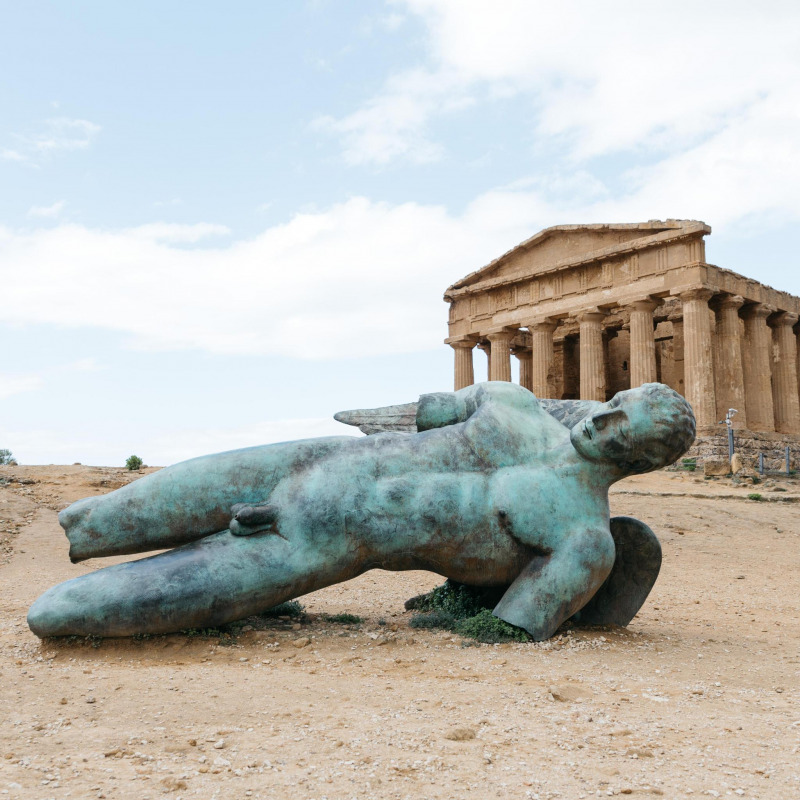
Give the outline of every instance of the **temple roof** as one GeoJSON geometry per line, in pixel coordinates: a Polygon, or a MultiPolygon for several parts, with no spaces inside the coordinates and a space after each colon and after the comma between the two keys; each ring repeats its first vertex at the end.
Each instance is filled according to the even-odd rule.
{"type": "Polygon", "coordinates": [[[459,290],[484,282],[491,283],[514,277],[523,277],[591,261],[613,258],[629,252],[655,246],[686,237],[710,234],[711,228],[702,221],[669,219],[665,221],[653,220],[642,223],[619,223],[558,225],[542,230],[484,266],[451,285],[445,293],[445,299],[450,299],[451,293],[459,294],[459,290]]]}

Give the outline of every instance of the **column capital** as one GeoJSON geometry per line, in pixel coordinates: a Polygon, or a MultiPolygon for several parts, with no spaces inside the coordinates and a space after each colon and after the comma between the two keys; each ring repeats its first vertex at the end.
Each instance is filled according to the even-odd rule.
{"type": "Polygon", "coordinates": [[[447,342],[454,349],[458,348],[462,348],[473,349],[476,345],[476,341],[471,339],[460,339],[456,340],[451,340],[447,342]]]}
{"type": "Polygon", "coordinates": [[[715,293],[713,290],[703,287],[698,287],[685,290],[679,293],[680,300],[684,302],[695,300],[709,301],[715,293]]]}
{"type": "Polygon", "coordinates": [[[601,323],[607,315],[602,311],[595,307],[595,308],[586,309],[578,313],[576,317],[579,323],[589,322],[590,323],[601,323]]]}
{"type": "Polygon", "coordinates": [[[633,300],[625,303],[625,308],[626,308],[632,311],[641,311],[652,312],[660,303],[656,300],[648,296],[647,297],[639,298],[633,300]]]}
{"type": "Polygon", "coordinates": [[[793,327],[797,323],[800,318],[797,314],[790,312],[778,312],[778,313],[771,315],[767,321],[770,326],[775,328],[785,326],[793,327]]]}
{"type": "Polygon", "coordinates": [[[743,306],[746,301],[741,295],[719,294],[714,297],[713,303],[711,304],[714,310],[733,309],[737,310],[743,306]]]}
{"type": "Polygon", "coordinates": [[[516,334],[516,330],[501,330],[488,333],[486,337],[491,343],[496,342],[509,342],[516,334]]]}
{"type": "Polygon", "coordinates": [[[742,316],[746,318],[752,318],[765,319],[777,311],[775,307],[766,304],[758,303],[753,303],[745,306],[742,310],[742,316]]]}
{"type": "Polygon", "coordinates": [[[540,319],[532,320],[525,325],[532,334],[534,331],[548,332],[552,333],[556,328],[558,324],[558,320],[551,318],[542,318],[540,319]]]}

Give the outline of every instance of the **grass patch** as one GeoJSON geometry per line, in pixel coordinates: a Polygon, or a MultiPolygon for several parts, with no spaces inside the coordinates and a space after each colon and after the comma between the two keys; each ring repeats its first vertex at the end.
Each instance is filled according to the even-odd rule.
{"type": "Polygon", "coordinates": [[[697,463],[696,458],[682,458],[681,461],[681,468],[687,471],[691,472],[695,471],[697,467],[697,463]]]}
{"type": "Polygon", "coordinates": [[[747,499],[754,501],[762,501],[763,497],[760,493],[751,493],[747,495],[747,499]]]}
{"type": "Polygon", "coordinates": [[[275,618],[283,616],[294,617],[301,617],[304,613],[304,607],[298,600],[292,600],[279,604],[258,616],[268,618],[275,618]]]}
{"type": "Polygon", "coordinates": [[[512,625],[494,616],[489,609],[484,609],[476,615],[470,618],[458,621],[453,630],[463,636],[475,639],[480,642],[487,643],[524,642],[530,641],[530,636],[522,629],[512,625]]]}
{"type": "Polygon", "coordinates": [[[458,621],[453,615],[447,612],[439,610],[415,614],[410,621],[410,627],[420,629],[434,629],[453,630],[458,621]]]}
{"type": "Polygon", "coordinates": [[[448,630],[467,638],[487,643],[522,642],[531,640],[525,631],[509,624],[492,615],[491,610],[500,600],[507,587],[474,587],[449,581],[424,595],[419,595],[406,602],[406,608],[418,612],[410,619],[411,628],[448,630]]]}

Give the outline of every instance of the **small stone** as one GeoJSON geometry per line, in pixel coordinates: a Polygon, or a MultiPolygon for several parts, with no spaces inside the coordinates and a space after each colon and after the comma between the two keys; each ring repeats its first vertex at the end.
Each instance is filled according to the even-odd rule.
{"type": "Polygon", "coordinates": [[[63,705],[66,705],[68,702],[67,698],[63,697],[62,697],[59,702],[63,705]]]}
{"type": "Polygon", "coordinates": [[[226,743],[224,739],[220,739],[213,743],[214,750],[215,749],[222,749],[224,748],[226,743]]]}
{"type": "Polygon", "coordinates": [[[189,745],[193,747],[197,746],[197,740],[195,739],[189,739],[188,742],[189,745]]]}
{"type": "Polygon", "coordinates": [[[93,697],[89,697],[86,699],[86,703],[88,704],[92,704],[96,703],[96,699],[93,697]]]}
{"type": "Polygon", "coordinates": [[[300,630],[302,627],[302,625],[298,623],[294,623],[293,625],[292,623],[291,629],[297,631],[295,630],[300,630]]]}
{"type": "Polygon", "coordinates": [[[446,733],[444,738],[454,741],[465,741],[475,739],[476,735],[475,731],[470,728],[456,728],[446,733]]]}
{"type": "Polygon", "coordinates": [[[292,641],[293,646],[299,649],[306,647],[310,644],[310,639],[307,637],[302,637],[292,641]]]}

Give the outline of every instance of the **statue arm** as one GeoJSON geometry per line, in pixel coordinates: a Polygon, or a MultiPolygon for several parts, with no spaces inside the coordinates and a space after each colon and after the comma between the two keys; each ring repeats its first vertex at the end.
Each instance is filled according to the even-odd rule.
{"type": "Polygon", "coordinates": [[[609,575],[615,560],[615,545],[609,530],[590,529],[567,537],[562,544],[549,555],[534,558],[523,570],[507,590],[493,611],[494,615],[511,624],[524,629],[537,641],[543,641],[552,636],[560,625],[584,606],[594,595],[609,575]]]}
{"type": "Polygon", "coordinates": [[[502,381],[494,381],[470,386],[455,392],[442,392],[421,395],[416,409],[416,427],[419,432],[465,422],[481,408],[487,405],[500,405],[532,414],[542,413],[539,403],[534,395],[519,385],[502,381]]]}

